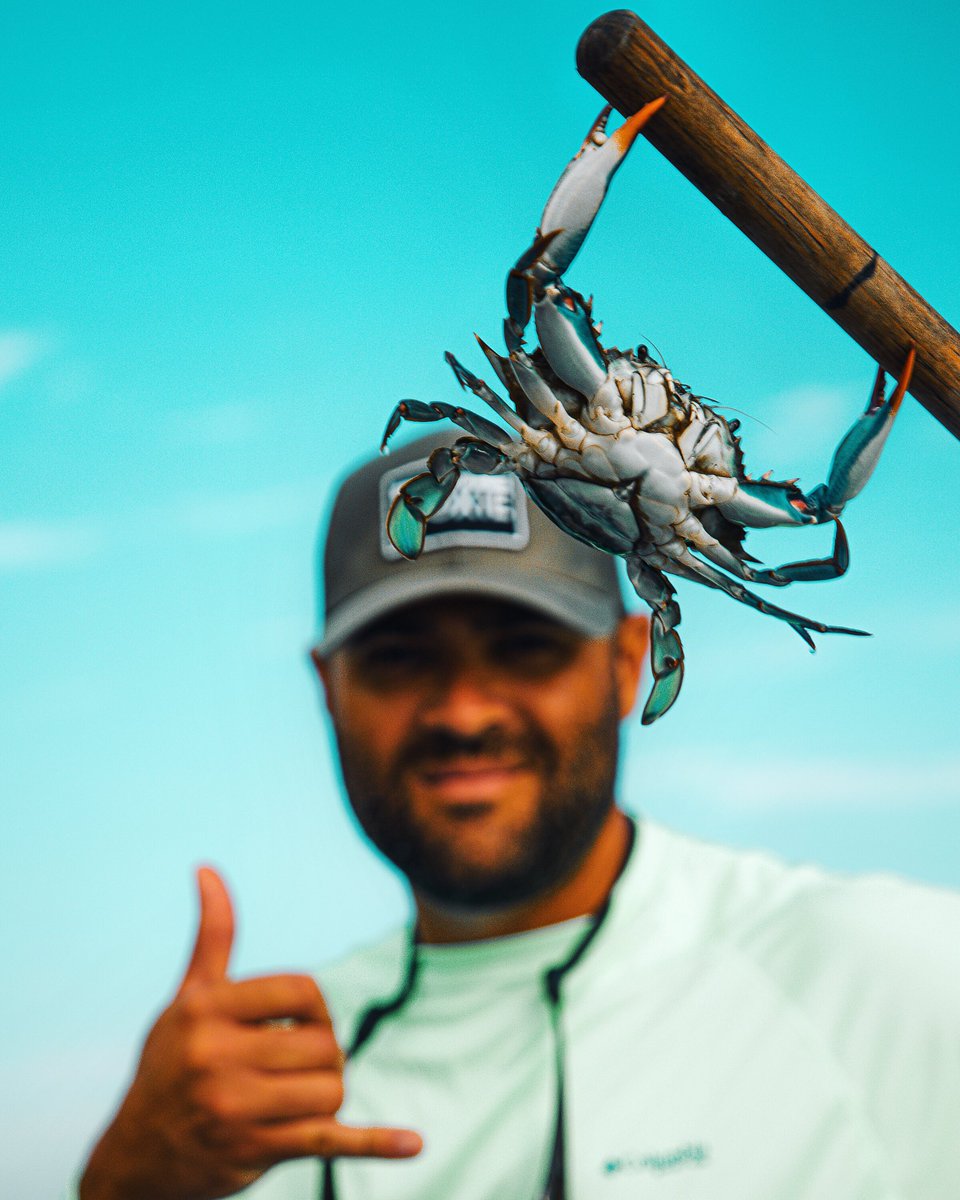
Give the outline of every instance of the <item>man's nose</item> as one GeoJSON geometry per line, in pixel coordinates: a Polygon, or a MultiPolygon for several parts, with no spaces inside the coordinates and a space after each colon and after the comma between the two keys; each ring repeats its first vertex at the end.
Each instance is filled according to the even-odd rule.
{"type": "Polygon", "coordinates": [[[445,728],[467,736],[474,735],[494,725],[503,724],[509,713],[509,704],[506,696],[490,672],[479,669],[468,661],[451,664],[438,677],[427,699],[422,716],[425,725],[434,728],[445,728]]]}

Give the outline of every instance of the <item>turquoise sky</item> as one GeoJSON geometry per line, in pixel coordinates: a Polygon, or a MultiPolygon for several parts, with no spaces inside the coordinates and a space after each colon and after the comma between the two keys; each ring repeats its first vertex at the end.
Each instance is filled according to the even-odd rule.
{"type": "MultiPolygon", "coordinates": [[[[363,846],[345,815],[305,652],[313,633],[313,536],[335,475],[373,448],[398,398],[457,400],[460,393],[441,356],[449,348],[480,373],[474,331],[498,345],[504,273],[529,240],[549,190],[602,104],[574,69],[576,39],[602,8],[581,3],[365,5],[363,19],[307,4],[8,4],[0,20],[0,791],[3,806],[4,1096],[0,1193],[26,1200],[53,1195],[120,1090],[142,1031],[177,979],[194,922],[193,865],[212,860],[230,877],[240,910],[239,971],[309,967],[378,932],[406,911],[401,887],[363,846]]],[[[891,869],[937,884],[960,886],[960,756],[955,729],[960,696],[956,490],[960,445],[909,399],[872,483],[846,514],[854,565],[843,581],[795,587],[789,602],[807,615],[872,630],[873,639],[823,638],[814,657],[789,630],[717,595],[679,584],[688,671],[680,703],[657,727],[629,731],[622,789],[627,805],[695,833],[847,869],[891,869]]],[[[951,322],[960,321],[960,159],[955,58],[960,22],[956,5],[879,0],[782,6],[653,0],[640,15],[951,322]]],[[[641,139],[568,280],[595,298],[608,343],[654,342],[692,389],[741,410],[748,468],[819,483],[836,442],[867,400],[875,365],[641,139]]],[[[771,563],[827,551],[829,530],[752,535],[750,549],[771,563]]]]}

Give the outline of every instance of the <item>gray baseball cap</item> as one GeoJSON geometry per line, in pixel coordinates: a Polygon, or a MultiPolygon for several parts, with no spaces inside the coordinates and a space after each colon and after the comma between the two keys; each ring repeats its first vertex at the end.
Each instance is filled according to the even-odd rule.
{"type": "Polygon", "coordinates": [[[344,479],[337,491],[318,557],[323,576],[318,591],[318,653],[330,654],[363,627],[395,609],[444,594],[464,593],[485,595],[529,606],[592,638],[611,634],[625,611],[614,557],[581,543],[558,528],[530,500],[514,475],[462,475],[442,509],[429,522],[423,553],[415,562],[402,558],[386,538],[385,521],[392,500],[403,483],[426,468],[427,456],[438,446],[451,444],[462,432],[441,430],[368,461],[344,479]]]}

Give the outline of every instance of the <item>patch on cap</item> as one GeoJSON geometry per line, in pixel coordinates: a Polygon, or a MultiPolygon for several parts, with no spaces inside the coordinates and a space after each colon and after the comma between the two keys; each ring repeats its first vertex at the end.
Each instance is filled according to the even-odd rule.
{"type": "MultiPolygon", "coordinates": [[[[522,550],[528,545],[530,534],[525,495],[519,482],[514,475],[471,475],[464,471],[442,509],[428,522],[424,551],[462,547],[522,550]]],[[[380,481],[380,544],[383,558],[395,561],[402,558],[387,538],[385,527],[387,513],[401,486],[412,477],[426,471],[426,460],[421,459],[404,464],[384,474],[380,481]]]]}

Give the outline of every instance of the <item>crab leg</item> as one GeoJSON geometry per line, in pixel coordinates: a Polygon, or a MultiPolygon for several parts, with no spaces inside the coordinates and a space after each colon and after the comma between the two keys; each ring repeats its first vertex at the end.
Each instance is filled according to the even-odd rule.
{"type": "Polygon", "coordinates": [[[730,551],[707,533],[691,513],[676,531],[691,546],[715,565],[748,582],[779,587],[798,581],[809,582],[837,578],[845,573],[849,565],[849,546],[844,530],[837,519],[833,551],[830,557],[798,561],[771,568],[757,569],[730,551]]]}
{"type": "Polygon", "coordinates": [[[508,391],[519,413],[529,412],[530,406],[552,423],[565,446],[567,436],[574,437],[574,431],[579,430],[581,438],[587,432],[542,377],[530,357],[521,349],[513,352],[509,358],[502,357],[477,335],[476,340],[502,383],[508,391]]]}
{"type": "Polygon", "coordinates": [[[537,281],[531,270],[544,255],[550,243],[560,235],[562,230],[556,229],[546,235],[537,234],[531,246],[521,256],[508,274],[506,288],[508,316],[504,321],[503,331],[505,343],[510,353],[523,345],[523,331],[529,321],[535,297],[537,281]]]}
{"type": "Polygon", "coordinates": [[[454,373],[461,387],[471,392],[491,407],[498,416],[516,432],[523,436],[526,426],[522,419],[483,381],[474,375],[458,361],[449,350],[444,356],[454,373]]]}
{"type": "Polygon", "coordinates": [[[534,368],[529,358],[518,350],[509,362],[515,377],[529,402],[551,422],[561,443],[568,449],[579,449],[587,435],[587,430],[577,419],[570,415],[548,385],[534,368]]]}
{"type": "Polygon", "coordinates": [[[495,372],[501,384],[507,389],[509,397],[518,415],[529,421],[529,403],[526,395],[520,386],[511,364],[511,359],[500,355],[487,344],[479,335],[475,335],[476,340],[495,372]]]}
{"type": "Polygon", "coordinates": [[[388,512],[386,523],[388,538],[399,553],[407,559],[416,559],[423,550],[427,524],[452,493],[464,469],[472,474],[497,474],[510,467],[512,461],[505,452],[475,438],[460,438],[450,447],[442,446],[433,451],[428,460],[428,470],[410,479],[401,487],[388,512]]]}
{"type": "Polygon", "coordinates": [[[871,636],[867,631],[845,627],[831,626],[774,605],[753,593],[712,565],[697,558],[684,548],[670,555],[670,561],[664,568],[674,574],[717,588],[739,602],[751,607],[758,611],[788,623],[811,648],[815,647],[808,630],[824,633],[838,633],[856,636],[871,636]]]}
{"type": "Polygon", "coordinates": [[[408,399],[399,402],[388,420],[381,443],[381,451],[385,450],[388,442],[403,420],[417,423],[438,421],[447,419],[475,436],[496,443],[510,441],[509,435],[492,422],[462,407],[438,402],[427,403],[416,400],[408,399]]]}
{"type": "Polygon", "coordinates": [[[837,578],[845,573],[849,565],[849,547],[846,534],[838,518],[834,520],[836,526],[833,552],[830,558],[806,560],[785,564],[772,569],[755,570],[744,564],[744,577],[755,583],[783,586],[796,581],[809,582],[837,578]]]}
{"type": "Polygon", "coordinates": [[[650,654],[654,685],[646,702],[641,720],[643,724],[651,724],[666,712],[677,699],[683,680],[683,648],[675,627],[680,623],[680,611],[675,599],[674,589],[664,575],[647,564],[639,556],[627,556],[626,562],[629,579],[636,592],[652,609],[650,654]]]}
{"type": "MultiPolygon", "coordinates": [[[[420,474],[403,485],[394,500],[387,515],[386,532],[395,549],[405,558],[414,559],[421,553],[425,539],[427,522],[448,498],[455,486],[460,473],[457,459],[444,448],[445,456],[431,455],[429,472],[420,474]]],[[[464,408],[443,403],[426,403],[415,400],[404,400],[397,405],[387,423],[381,445],[382,451],[403,420],[414,422],[433,422],[447,419],[486,442],[510,443],[510,436],[492,422],[464,408]]]]}
{"type": "Polygon", "coordinates": [[[530,448],[536,456],[549,463],[555,459],[559,448],[556,437],[548,431],[536,428],[526,422],[515,413],[490,389],[486,383],[475,376],[456,359],[451,353],[447,352],[446,357],[462,387],[468,389],[492,407],[520,436],[524,444],[530,448]]]}

